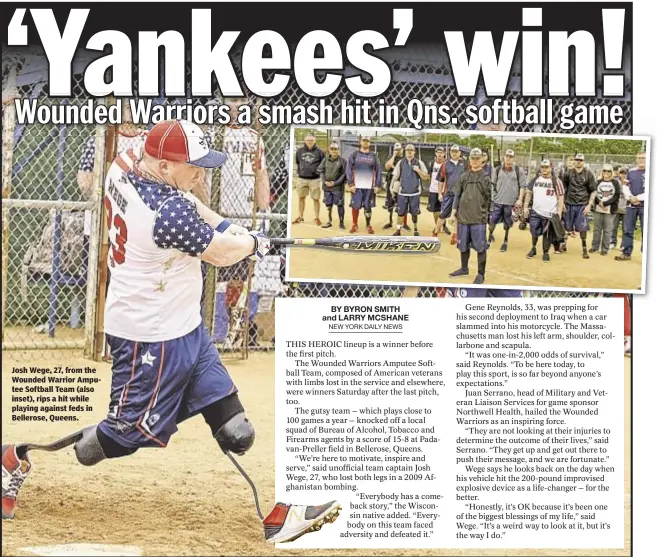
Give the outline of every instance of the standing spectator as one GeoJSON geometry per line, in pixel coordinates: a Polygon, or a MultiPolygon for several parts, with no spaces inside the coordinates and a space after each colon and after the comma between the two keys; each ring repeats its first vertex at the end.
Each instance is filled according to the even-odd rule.
{"type": "Polygon", "coordinates": [[[524,169],[515,164],[515,154],[513,150],[507,148],[504,158],[504,163],[493,170],[492,175],[492,181],[496,190],[493,196],[493,209],[490,215],[488,243],[494,242],[494,231],[497,224],[503,221],[505,234],[500,250],[502,253],[507,251],[509,231],[513,225],[513,210],[521,207],[526,185],[526,177],[524,169]]]}
{"type": "Polygon", "coordinates": [[[626,212],[624,223],[624,231],[621,249],[623,253],[614,258],[619,261],[625,261],[630,260],[633,249],[634,241],[634,236],[638,221],[641,228],[642,241],[641,250],[643,249],[644,204],[645,198],[645,180],[646,152],[637,153],[636,159],[637,167],[629,171],[627,178],[628,184],[623,187],[625,197],[627,201],[626,212]]]}
{"type": "Polygon", "coordinates": [[[553,218],[557,215],[559,226],[561,222],[561,218],[564,208],[564,191],[563,184],[553,171],[551,162],[546,159],[541,162],[539,175],[528,184],[526,194],[524,198],[524,213],[525,219],[529,219],[530,230],[532,238],[532,246],[527,255],[528,259],[536,256],[537,252],[536,248],[539,238],[542,237],[543,261],[549,262],[550,258],[549,253],[550,245],[554,246],[555,253],[560,253],[559,244],[559,239],[555,233],[553,218]]]}
{"type": "Polygon", "coordinates": [[[619,227],[622,231],[622,226],[625,218],[627,201],[624,192],[624,186],[628,184],[627,177],[628,171],[627,167],[619,167],[617,179],[620,186],[620,193],[617,212],[614,219],[610,249],[615,249],[618,243],[619,227]]]}
{"type": "Polygon", "coordinates": [[[296,157],[298,177],[298,182],[297,189],[299,197],[299,215],[293,222],[293,224],[304,222],[305,202],[309,194],[313,202],[315,218],[314,223],[319,226],[321,223],[319,216],[320,212],[320,196],[321,188],[318,169],[320,164],[325,156],[324,152],[316,146],[316,137],[310,133],[305,136],[304,145],[296,152],[296,157]]]}
{"type": "Polygon", "coordinates": [[[565,173],[563,184],[565,189],[565,214],[564,225],[567,232],[579,232],[582,249],[582,255],[584,259],[589,259],[587,248],[587,232],[589,228],[588,217],[593,207],[597,190],[597,184],[593,173],[585,167],[585,156],[579,152],[575,157],[574,168],[565,173]]]}
{"type": "MultiPolygon", "coordinates": [[[[393,213],[397,205],[397,197],[391,190],[393,172],[396,166],[404,157],[401,143],[398,142],[393,145],[393,154],[385,163],[384,168],[386,171],[386,201],[384,207],[389,212],[389,222],[383,226],[383,230],[392,228],[393,213]]],[[[406,224],[406,219],[403,223],[406,224]]]]}
{"type": "Polygon", "coordinates": [[[344,185],[346,178],[346,160],[340,156],[338,143],[334,142],[329,147],[329,151],[328,156],[323,159],[318,168],[323,191],[324,191],[324,202],[328,211],[328,222],[323,225],[322,228],[332,228],[332,209],[335,204],[337,208],[339,219],[339,229],[345,229],[344,220],[345,211],[344,208],[344,185]]]}
{"type": "MultiPolygon", "coordinates": [[[[459,178],[466,170],[465,165],[461,157],[460,147],[455,144],[450,147],[450,158],[441,168],[439,176],[440,188],[442,194],[440,218],[436,222],[436,230],[440,230],[445,225],[445,221],[452,217],[452,213],[454,200],[454,188],[459,178]]],[[[452,234],[451,245],[456,244],[456,231],[452,234]]]]}
{"type": "Polygon", "coordinates": [[[483,149],[482,154],[483,170],[486,175],[490,177],[492,176],[492,167],[489,161],[488,151],[484,150],[483,149]]]}
{"type": "Polygon", "coordinates": [[[559,176],[558,174],[559,179],[563,182],[566,172],[574,168],[575,160],[574,155],[573,157],[572,155],[567,157],[565,166],[562,165],[559,170],[559,176]]]}
{"type": "MultiPolygon", "coordinates": [[[[428,212],[433,213],[435,225],[432,236],[436,238],[439,232],[438,223],[440,216],[442,194],[440,191],[440,184],[439,179],[440,171],[445,161],[445,151],[443,147],[437,147],[435,151],[435,158],[432,162],[430,171],[431,179],[429,189],[429,195],[427,207],[428,212]]],[[[442,229],[447,234],[451,233],[444,223],[442,229]]]]}
{"type": "Polygon", "coordinates": [[[478,272],[473,284],[483,284],[485,277],[487,244],[486,239],[486,225],[490,209],[492,184],[490,179],[483,171],[482,151],[478,148],[473,148],[470,153],[470,170],[461,175],[453,188],[454,198],[453,205],[457,221],[458,248],[461,253],[461,268],[449,274],[452,278],[469,274],[468,262],[471,247],[477,252],[478,272]]]}
{"type": "Polygon", "coordinates": [[[349,232],[354,233],[358,231],[358,223],[359,211],[363,209],[365,216],[368,234],[374,234],[374,230],[371,224],[372,209],[376,202],[376,195],[382,183],[382,172],[380,162],[376,154],[370,151],[371,143],[370,137],[366,135],[360,135],[360,148],[353,152],[347,160],[347,179],[348,189],[352,194],[351,203],[353,224],[349,232]]]}
{"type": "MultiPolygon", "coordinates": [[[[233,215],[230,220],[235,225],[251,230],[254,210],[259,217],[255,223],[255,229],[263,233],[267,233],[270,220],[261,216],[270,211],[271,187],[264,143],[256,128],[240,124],[238,119],[240,108],[251,104],[247,97],[230,97],[222,100],[229,107],[230,123],[224,127],[222,149],[228,158],[221,169],[219,212],[223,215],[233,215]]],[[[252,271],[254,278],[259,276],[263,267],[259,261],[251,263],[246,259],[230,267],[217,267],[216,279],[221,291],[225,284],[225,295],[224,302],[227,316],[228,328],[224,341],[226,345],[238,346],[241,341],[244,329],[242,318],[248,320],[248,340],[250,344],[257,344],[257,327],[255,323],[256,313],[248,311],[248,302],[244,296],[248,282],[250,264],[255,265],[252,271]]],[[[209,129],[203,136],[210,147],[215,142],[209,129]]],[[[210,190],[206,181],[205,195],[209,198],[210,190]]],[[[196,189],[191,191],[199,197],[196,189]]],[[[211,103],[219,101],[212,98],[211,103]]]]}
{"type": "Polygon", "coordinates": [[[607,255],[610,248],[613,226],[617,211],[620,194],[620,184],[613,176],[613,167],[609,164],[605,164],[602,169],[602,177],[597,184],[597,188],[594,211],[594,231],[592,244],[590,252],[593,253],[600,250],[601,255],[607,255]]]}
{"type": "Polygon", "coordinates": [[[411,143],[405,146],[405,157],[397,165],[394,170],[393,179],[393,189],[397,194],[398,201],[397,210],[398,214],[397,229],[393,235],[400,236],[404,217],[410,213],[413,222],[414,230],[414,236],[419,236],[418,225],[418,216],[420,213],[420,197],[422,190],[422,180],[426,180],[430,177],[423,162],[415,157],[416,149],[411,143]]]}

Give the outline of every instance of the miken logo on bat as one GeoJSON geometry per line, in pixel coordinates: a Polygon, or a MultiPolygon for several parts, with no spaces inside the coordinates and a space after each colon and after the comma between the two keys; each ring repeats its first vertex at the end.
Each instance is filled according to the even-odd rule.
{"type": "Polygon", "coordinates": [[[395,251],[418,252],[432,252],[438,250],[438,244],[430,241],[423,242],[403,241],[353,241],[343,243],[343,249],[349,249],[367,251],[395,251]]]}

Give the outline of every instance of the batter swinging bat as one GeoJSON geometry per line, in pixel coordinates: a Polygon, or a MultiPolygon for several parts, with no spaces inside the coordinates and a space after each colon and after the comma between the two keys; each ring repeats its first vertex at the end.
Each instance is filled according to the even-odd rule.
{"type": "Polygon", "coordinates": [[[275,238],[270,240],[271,246],[294,247],[315,247],[328,249],[376,253],[401,253],[405,254],[414,253],[437,253],[440,248],[440,239],[432,237],[411,237],[371,236],[346,236],[339,237],[308,239],[297,239],[275,238]]]}

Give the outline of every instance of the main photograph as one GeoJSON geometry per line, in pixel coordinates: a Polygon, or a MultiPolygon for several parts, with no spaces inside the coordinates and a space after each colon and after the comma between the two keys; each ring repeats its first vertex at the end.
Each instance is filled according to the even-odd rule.
{"type": "Polygon", "coordinates": [[[290,160],[289,230],[297,245],[327,249],[290,249],[289,279],[301,281],[326,280],[429,284],[482,284],[528,288],[561,288],[593,290],[641,291],[644,267],[643,243],[647,138],[470,131],[331,127],[327,128],[294,128],[291,133],[290,160]]]}

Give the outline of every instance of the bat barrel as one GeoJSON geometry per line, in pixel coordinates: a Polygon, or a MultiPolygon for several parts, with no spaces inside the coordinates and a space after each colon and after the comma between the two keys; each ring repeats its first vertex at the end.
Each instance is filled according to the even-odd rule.
{"type": "Polygon", "coordinates": [[[403,237],[381,236],[341,236],[327,238],[305,239],[272,239],[270,244],[281,246],[318,247],[330,249],[340,249],[346,251],[357,251],[375,253],[434,253],[440,251],[440,239],[433,237],[403,237]]]}

